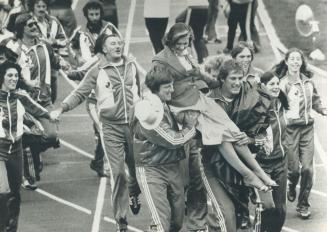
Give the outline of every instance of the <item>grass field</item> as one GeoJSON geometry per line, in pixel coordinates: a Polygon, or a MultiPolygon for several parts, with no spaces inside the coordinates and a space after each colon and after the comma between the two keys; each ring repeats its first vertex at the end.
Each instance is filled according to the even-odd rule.
{"type": "MultiPolygon", "coordinates": [[[[327,44],[326,40],[327,36],[327,32],[326,28],[327,22],[327,0],[263,0],[266,7],[272,20],[274,26],[281,41],[285,46],[289,48],[293,47],[297,47],[301,49],[308,55],[312,50],[313,46],[311,37],[302,37],[297,31],[295,25],[295,13],[298,6],[302,3],[309,5],[312,9],[315,15],[315,19],[319,21],[320,34],[317,42],[317,46],[327,57],[327,44]]],[[[323,62],[315,62],[314,64],[326,70],[327,68],[327,60],[323,62]]]]}

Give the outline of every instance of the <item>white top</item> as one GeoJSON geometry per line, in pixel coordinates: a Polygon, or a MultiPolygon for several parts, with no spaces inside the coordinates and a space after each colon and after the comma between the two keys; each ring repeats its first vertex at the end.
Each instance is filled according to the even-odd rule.
{"type": "Polygon", "coordinates": [[[144,17],[147,18],[169,18],[170,14],[170,0],[145,0],[144,5],[144,17]]]}
{"type": "Polygon", "coordinates": [[[208,0],[187,0],[187,6],[195,6],[208,7],[209,3],[208,0]]]}

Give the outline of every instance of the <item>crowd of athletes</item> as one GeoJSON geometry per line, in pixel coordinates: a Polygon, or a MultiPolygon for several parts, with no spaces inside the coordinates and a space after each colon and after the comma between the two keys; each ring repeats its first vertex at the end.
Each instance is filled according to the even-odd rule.
{"type": "Polygon", "coordinates": [[[35,191],[43,169],[42,153],[51,148],[60,149],[57,124],[61,115],[86,101],[86,109],[93,122],[94,131],[89,134],[95,138],[95,155],[89,166],[100,178],[110,178],[112,208],[118,231],[128,231],[127,213],[130,208],[134,215],[145,207],[140,200],[140,194],[144,194],[150,215],[148,231],[224,231],[231,232],[252,227],[256,231],[281,231],[286,218],[286,200],[297,201],[296,211],[301,220],[311,217],[309,197],[313,182],[314,133],[312,111],[327,115],[312,79],[313,73],[308,69],[304,53],[297,48],[289,49],[284,59],[270,69],[263,71],[252,64],[261,47],[254,20],[258,4],[256,0],[187,0],[187,7],[176,19],[176,23],[167,30],[170,13],[170,0],[144,0],[144,19],[154,51],[151,67],[146,73],[132,54],[124,54],[124,38],[118,28],[118,14],[115,0],[88,0],[83,8],[86,25],[78,25],[72,7],[72,0],[7,0],[0,3],[0,232],[17,232],[21,204],[20,187],[35,191]],[[222,54],[208,57],[207,43],[222,43],[215,26],[220,6],[228,20],[227,43],[222,54]],[[58,82],[63,81],[62,75],[80,84],[55,108],[58,82]],[[249,200],[255,205],[255,219],[250,221],[249,200]],[[238,25],[240,30],[239,42],[234,42],[238,25]],[[300,190],[295,189],[300,182],[300,190]]]}

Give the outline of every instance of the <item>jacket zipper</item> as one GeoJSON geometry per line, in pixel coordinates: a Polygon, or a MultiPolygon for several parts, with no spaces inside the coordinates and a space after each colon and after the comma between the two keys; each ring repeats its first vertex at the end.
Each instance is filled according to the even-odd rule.
{"type": "Polygon", "coordinates": [[[281,148],[283,156],[283,157],[285,156],[285,152],[282,144],[282,136],[281,138],[282,133],[280,121],[279,116],[278,110],[277,113],[274,109],[274,112],[276,116],[277,121],[279,130],[279,144],[281,148]]]}
{"type": "Polygon", "coordinates": [[[306,125],[308,124],[308,120],[307,109],[308,108],[307,103],[308,105],[307,101],[306,94],[303,82],[301,80],[300,84],[303,92],[304,102],[305,106],[304,113],[306,124],[306,125]]]}
{"type": "MultiPolygon", "coordinates": [[[[125,123],[128,123],[127,109],[126,98],[125,87],[124,78],[122,78],[122,76],[121,76],[119,71],[117,67],[113,66],[118,74],[119,77],[121,81],[122,85],[123,97],[124,107],[125,123]]],[[[124,77],[126,76],[127,64],[125,64],[124,75],[124,77]]]]}
{"type": "MultiPolygon", "coordinates": [[[[12,140],[13,144],[15,140],[12,134],[12,126],[11,111],[9,101],[10,93],[8,93],[7,98],[7,104],[8,112],[9,128],[9,133],[10,139],[12,140]]],[[[10,149],[8,150],[11,150],[11,146],[10,149]]]]}

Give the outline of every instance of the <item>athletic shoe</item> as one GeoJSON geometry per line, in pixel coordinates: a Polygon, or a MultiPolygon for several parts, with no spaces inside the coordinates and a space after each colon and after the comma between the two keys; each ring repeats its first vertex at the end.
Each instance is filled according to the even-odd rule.
{"type": "Polygon", "coordinates": [[[103,169],[104,168],[101,168],[95,164],[95,163],[91,161],[90,166],[90,168],[96,172],[99,177],[109,177],[108,174],[105,173],[103,169]]]}
{"type": "Polygon", "coordinates": [[[133,214],[136,215],[139,213],[141,206],[141,204],[138,196],[130,196],[129,201],[130,208],[133,214]]]}
{"type": "Polygon", "coordinates": [[[38,188],[36,184],[35,186],[35,184],[30,182],[26,179],[24,179],[21,185],[24,189],[30,190],[33,191],[37,189],[38,188]]]}
{"type": "Polygon", "coordinates": [[[287,193],[287,198],[290,202],[294,202],[296,198],[296,191],[295,187],[289,187],[287,193]]]}
{"type": "Polygon", "coordinates": [[[117,232],[128,232],[127,226],[128,224],[126,218],[120,218],[118,223],[117,224],[117,232]]]}
{"type": "Polygon", "coordinates": [[[249,229],[251,226],[251,222],[249,217],[242,217],[241,221],[241,225],[240,228],[243,229],[249,229]]]}
{"type": "Polygon", "coordinates": [[[302,219],[306,219],[310,218],[311,214],[311,213],[308,208],[299,208],[299,207],[295,210],[298,212],[298,216],[302,219]]]}

